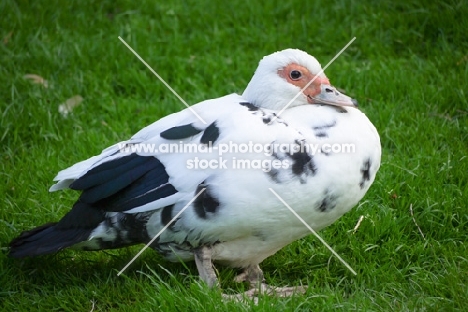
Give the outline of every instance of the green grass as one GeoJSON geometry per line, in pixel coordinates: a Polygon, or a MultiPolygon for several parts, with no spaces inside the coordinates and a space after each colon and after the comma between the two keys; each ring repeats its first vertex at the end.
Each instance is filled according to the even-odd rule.
{"type": "MultiPolygon", "coordinates": [[[[305,311],[311,310],[434,311],[465,310],[468,296],[468,106],[466,95],[468,88],[468,6],[466,1],[335,1],[272,1],[268,4],[240,1],[196,1],[160,2],[106,1],[80,2],[79,1],[0,1],[0,43],[0,165],[1,171],[0,252],[0,311],[38,310],[47,311],[121,311],[276,310],[305,311]],[[69,191],[49,194],[47,189],[58,171],[99,152],[115,142],[126,139],[145,125],[184,107],[119,40],[118,36],[124,38],[189,104],[243,90],[262,56],[287,47],[301,48],[317,57],[325,65],[354,35],[358,39],[326,71],[332,82],[360,101],[361,107],[380,131],[383,150],[382,166],[372,187],[358,207],[321,233],[322,237],[359,272],[354,277],[313,236],[293,243],[262,263],[267,281],[274,285],[309,284],[306,295],[285,299],[264,297],[257,306],[222,301],[220,291],[210,291],[198,281],[195,265],[169,264],[152,251],[147,251],[120,278],[115,275],[140,248],[90,253],[66,251],[54,255],[19,261],[6,257],[7,243],[22,231],[61,218],[79,194],[69,191]],[[85,99],[67,119],[58,113],[59,104],[78,93],[85,99]],[[48,80],[49,89],[22,78],[26,74],[37,74],[48,80]],[[351,232],[361,214],[365,217],[356,233],[351,232]]],[[[229,293],[240,292],[242,287],[231,282],[234,270],[220,268],[223,289],[229,293]]]]}

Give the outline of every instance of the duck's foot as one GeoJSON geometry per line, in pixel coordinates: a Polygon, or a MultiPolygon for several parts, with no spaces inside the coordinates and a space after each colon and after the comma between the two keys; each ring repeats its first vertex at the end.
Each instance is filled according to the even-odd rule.
{"type": "Polygon", "coordinates": [[[264,282],[264,277],[263,272],[259,266],[260,265],[253,265],[245,268],[243,272],[238,275],[234,278],[234,281],[238,283],[244,282],[248,282],[252,285],[256,285],[260,283],[264,282]]]}
{"type": "Polygon", "coordinates": [[[201,247],[194,250],[194,257],[195,261],[199,274],[200,278],[211,288],[219,286],[217,276],[215,271],[213,265],[211,258],[211,248],[206,246],[201,247]]]}
{"type": "MultiPolygon", "coordinates": [[[[247,299],[253,300],[255,304],[258,304],[258,295],[265,295],[281,297],[288,297],[297,294],[304,294],[308,286],[290,287],[276,287],[267,285],[264,281],[263,273],[258,265],[253,265],[248,267],[233,280],[236,282],[248,282],[250,285],[250,289],[244,293],[233,295],[229,295],[223,294],[223,298],[230,300],[244,301],[247,299]]],[[[196,265],[201,279],[211,288],[219,286],[219,284],[216,273],[214,269],[211,257],[211,247],[204,246],[194,250],[194,256],[196,265]]]]}
{"type": "Polygon", "coordinates": [[[257,305],[259,300],[258,295],[265,295],[279,297],[290,297],[296,294],[303,294],[307,291],[307,286],[287,287],[276,287],[261,283],[250,289],[242,293],[234,295],[229,295],[223,294],[223,298],[229,300],[233,300],[241,302],[246,302],[251,300],[257,305]]]}
{"type": "Polygon", "coordinates": [[[232,300],[243,301],[246,299],[252,299],[256,305],[258,302],[258,295],[266,295],[280,297],[289,297],[295,294],[302,294],[306,292],[308,286],[288,287],[278,287],[270,286],[264,282],[263,272],[258,265],[253,266],[249,266],[233,280],[236,282],[249,282],[251,287],[249,290],[243,293],[235,295],[223,295],[223,298],[232,300]]]}

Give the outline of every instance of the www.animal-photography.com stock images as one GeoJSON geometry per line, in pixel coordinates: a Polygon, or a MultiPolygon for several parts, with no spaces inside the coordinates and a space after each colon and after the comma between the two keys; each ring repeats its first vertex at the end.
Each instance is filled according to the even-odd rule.
{"type": "Polygon", "coordinates": [[[0,311],[465,311],[468,294],[468,42],[468,2],[459,0],[429,1],[398,0],[330,1],[20,1],[7,0],[0,2],[0,84],[1,200],[0,215],[0,311]]]}

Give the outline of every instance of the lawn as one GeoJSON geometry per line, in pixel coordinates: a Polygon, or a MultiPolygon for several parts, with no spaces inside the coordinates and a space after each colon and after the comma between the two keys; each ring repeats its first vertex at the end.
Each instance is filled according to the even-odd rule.
{"type": "MultiPolygon", "coordinates": [[[[291,310],[446,311],[465,310],[468,296],[468,102],[468,3],[464,1],[315,1],[272,1],[264,5],[259,1],[138,1],[4,1],[0,2],[0,133],[1,202],[0,219],[0,311],[199,311],[291,310]],[[79,195],[72,191],[49,193],[48,189],[58,171],[98,153],[107,146],[128,138],[142,127],[168,114],[180,111],[185,106],[118,40],[120,35],[190,104],[236,92],[241,94],[262,56],[286,48],[299,48],[315,56],[324,65],[355,36],[355,42],[325,71],[333,83],[358,100],[361,108],[379,130],[383,150],[382,165],[374,184],[358,206],[320,234],[359,273],[355,277],[313,236],[297,241],[266,260],[262,264],[268,283],[279,286],[309,284],[307,294],[288,298],[261,297],[258,305],[221,300],[221,291],[211,291],[199,281],[195,264],[168,263],[149,249],[119,278],[116,273],[139,251],[140,247],[90,253],[71,251],[19,261],[7,257],[7,244],[22,231],[61,218],[79,195]],[[59,105],[79,96],[84,100],[66,117],[59,112],[59,105]],[[353,230],[362,215],[362,223],[353,230]]],[[[225,293],[238,293],[244,286],[233,283],[235,270],[220,268],[220,277],[225,293]]]]}

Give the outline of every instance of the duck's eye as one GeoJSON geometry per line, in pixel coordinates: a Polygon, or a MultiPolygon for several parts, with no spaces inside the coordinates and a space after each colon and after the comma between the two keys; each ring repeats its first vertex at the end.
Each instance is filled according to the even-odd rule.
{"type": "Polygon", "coordinates": [[[301,78],[302,77],[302,73],[300,71],[296,70],[292,70],[290,73],[290,78],[293,80],[297,80],[301,78]]]}

